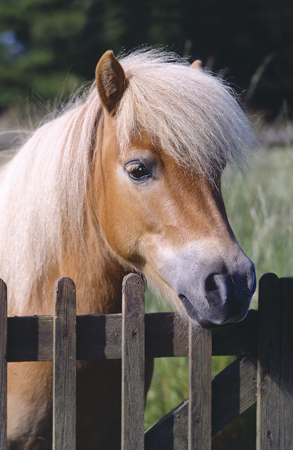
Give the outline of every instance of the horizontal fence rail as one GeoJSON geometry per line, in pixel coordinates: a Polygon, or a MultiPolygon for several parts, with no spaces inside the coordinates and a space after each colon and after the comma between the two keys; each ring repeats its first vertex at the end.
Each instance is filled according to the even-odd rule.
{"type": "MultiPolygon", "coordinates": [[[[49,316],[33,316],[31,317],[8,317],[8,339],[7,358],[8,362],[33,361],[53,361],[53,318],[49,316]]],[[[78,360],[111,359],[121,359],[122,325],[122,314],[103,314],[99,315],[77,315],[77,343],[76,354],[78,360]]],[[[188,356],[189,349],[188,340],[188,325],[183,324],[181,318],[175,313],[146,313],[145,318],[145,358],[188,356]]],[[[237,324],[212,330],[212,348],[213,356],[226,355],[257,355],[257,330],[258,312],[251,310],[244,321],[237,324]]]]}
{"type": "Polygon", "coordinates": [[[57,280],[55,290],[55,316],[7,317],[6,288],[4,283],[0,282],[0,449],[6,450],[7,399],[6,394],[7,372],[7,362],[26,361],[53,361],[54,373],[53,406],[53,449],[64,450],[75,449],[75,418],[76,360],[113,359],[122,359],[122,430],[121,449],[126,450],[133,448],[137,450],[190,450],[196,448],[211,450],[211,437],[257,401],[257,450],[288,450],[292,443],[291,418],[293,414],[293,328],[291,324],[293,315],[293,279],[280,279],[271,273],[266,275],[259,281],[259,311],[250,311],[246,319],[241,323],[199,332],[192,325],[184,324],[176,313],[144,314],[144,287],[142,279],[137,275],[131,274],[123,280],[123,314],[75,316],[75,287],[73,282],[68,278],[57,280]],[[144,359],[165,356],[189,356],[189,398],[144,433],[144,359]],[[237,355],[238,359],[211,381],[211,355],[237,355]]]}

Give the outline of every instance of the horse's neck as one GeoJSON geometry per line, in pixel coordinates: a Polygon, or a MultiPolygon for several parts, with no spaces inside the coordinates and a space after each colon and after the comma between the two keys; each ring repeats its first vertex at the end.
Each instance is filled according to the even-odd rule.
{"type": "Polygon", "coordinates": [[[124,268],[111,251],[99,233],[95,231],[88,234],[87,239],[87,247],[79,250],[81,252],[66,252],[60,268],[60,276],[68,276],[73,279],[76,285],[77,299],[77,314],[89,314],[112,313],[121,312],[121,289],[123,277],[132,270],[129,268],[124,268]]]}
{"type": "Polygon", "coordinates": [[[103,239],[99,232],[92,232],[87,235],[87,245],[71,246],[69,241],[64,247],[61,257],[61,261],[45,269],[41,278],[33,284],[28,301],[23,304],[16,302],[12,302],[9,309],[9,315],[52,315],[54,308],[53,294],[55,281],[61,277],[69,277],[75,282],[76,290],[77,314],[91,314],[114,313],[121,312],[121,290],[123,277],[128,273],[132,271],[131,267],[125,268],[117,259],[103,239]]]}

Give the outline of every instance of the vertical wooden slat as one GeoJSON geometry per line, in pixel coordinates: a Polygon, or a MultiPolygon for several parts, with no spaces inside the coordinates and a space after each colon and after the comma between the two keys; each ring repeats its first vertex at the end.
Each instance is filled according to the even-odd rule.
{"type": "Polygon", "coordinates": [[[0,450],[7,450],[7,293],[6,284],[0,279],[0,450]]]}
{"type": "Polygon", "coordinates": [[[211,406],[212,402],[211,395],[212,386],[211,375],[212,343],[212,334],[210,330],[200,329],[190,321],[189,328],[189,392],[188,431],[188,450],[200,449],[201,450],[211,450],[211,406]]]}
{"type": "Polygon", "coordinates": [[[122,417],[121,446],[122,450],[144,450],[144,405],[145,345],[144,304],[144,283],[141,277],[135,274],[130,274],[124,278],[123,282],[122,309],[122,417]]]}
{"type": "MultiPolygon", "coordinates": [[[[266,274],[259,280],[259,343],[258,347],[257,380],[257,450],[280,450],[280,415],[282,412],[280,409],[280,385],[281,375],[280,371],[281,339],[281,310],[282,308],[280,290],[280,283],[278,277],[273,274],[266,274]]],[[[281,450],[288,450],[290,446],[281,450]]]]}
{"type": "Polygon", "coordinates": [[[72,280],[65,278],[60,278],[55,284],[55,314],[53,324],[53,450],[74,450],[76,447],[76,297],[75,286],[72,280]]]}
{"type": "Polygon", "coordinates": [[[281,344],[281,359],[280,363],[281,373],[280,398],[280,450],[285,450],[293,448],[293,430],[292,426],[293,410],[293,278],[280,278],[281,296],[282,327],[281,344]]]}

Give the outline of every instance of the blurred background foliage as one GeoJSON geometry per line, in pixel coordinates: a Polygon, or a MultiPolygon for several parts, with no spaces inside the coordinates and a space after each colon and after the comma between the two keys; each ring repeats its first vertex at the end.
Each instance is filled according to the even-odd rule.
{"type": "Polygon", "coordinates": [[[243,96],[250,109],[262,110],[268,119],[276,116],[286,101],[287,108],[291,112],[293,101],[293,4],[291,0],[207,0],[203,2],[192,0],[127,0],[0,0],[0,110],[12,104],[31,100],[37,96],[46,101],[61,94],[66,97],[78,84],[92,79],[96,63],[105,50],[111,48],[116,54],[123,50],[127,51],[144,44],[155,45],[160,44],[192,59],[200,58],[206,66],[216,72],[221,71],[243,96]]]}

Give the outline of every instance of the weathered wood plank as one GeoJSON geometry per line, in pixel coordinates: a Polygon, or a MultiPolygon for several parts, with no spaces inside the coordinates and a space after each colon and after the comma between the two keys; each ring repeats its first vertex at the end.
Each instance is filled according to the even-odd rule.
{"type": "Polygon", "coordinates": [[[8,343],[7,356],[8,362],[35,361],[51,361],[53,358],[53,320],[52,316],[31,316],[26,317],[8,317],[8,343]]]}
{"type": "Polygon", "coordinates": [[[122,314],[116,314],[114,315],[107,314],[103,315],[83,315],[77,316],[77,360],[106,359],[121,359],[121,345],[122,323],[122,314]]]}
{"type": "Polygon", "coordinates": [[[212,346],[213,356],[230,355],[244,356],[245,355],[257,355],[258,329],[258,311],[250,310],[245,320],[238,323],[221,326],[213,329],[212,332],[213,337],[212,346]]]}
{"type": "MultiPolygon", "coordinates": [[[[251,406],[256,402],[256,357],[245,357],[235,361],[212,380],[212,437],[232,420],[251,406]]],[[[145,434],[145,450],[187,450],[188,446],[188,399],[172,411],[149,429],[145,434]]]]}
{"type": "Polygon", "coordinates": [[[122,409],[121,446],[122,450],[144,450],[144,392],[145,356],[144,295],[144,281],[139,275],[133,274],[124,277],[122,291],[122,409]]]}
{"type": "Polygon", "coordinates": [[[238,359],[231,364],[214,379],[212,385],[212,436],[213,436],[235,418],[245,411],[257,401],[257,384],[256,379],[257,361],[255,357],[250,356],[238,359]]]}
{"type": "Polygon", "coordinates": [[[54,336],[53,379],[53,450],[74,450],[76,447],[76,305],[75,286],[72,280],[65,278],[60,278],[55,284],[55,313],[53,325],[54,336]]]}
{"type": "MultiPolygon", "coordinates": [[[[52,360],[53,350],[53,340],[52,336],[53,324],[52,317],[48,316],[32,317],[8,317],[8,348],[7,357],[9,362],[22,361],[45,361],[52,360]]],[[[77,359],[121,359],[121,330],[122,314],[108,315],[83,315],[77,316],[77,359]]],[[[151,358],[155,357],[188,356],[188,328],[175,313],[151,313],[145,315],[146,345],[146,357],[151,358]]],[[[256,347],[257,321],[258,311],[250,311],[247,318],[238,324],[212,329],[213,339],[213,355],[256,355],[256,347]]]]}
{"type": "Polygon", "coordinates": [[[7,450],[7,291],[6,284],[0,279],[0,450],[7,450]]]}
{"type": "MultiPolygon", "coordinates": [[[[281,302],[280,283],[278,277],[273,274],[266,274],[259,280],[259,340],[257,372],[258,399],[257,404],[257,450],[280,450],[280,380],[280,376],[281,334],[281,310],[282,306],[281,302]]],[[[283,450],[288,450],[289,447],[282,449],[283,450]]]]}
{"type": "Polygon", "coordinates": [[[181,404],[170,412],[145,432],[145,450],[188,450],[188,399],[181,404]]]}
{"type": "Polygon", "coordinates": [[[282,326],[280,362],[281,381],[280,388],[280,420],[279,424],[280,428],[280,450],[292,448],[293,438],[292,418],[293,416],[293,278],[280,278],[281,298],[282,326]]]}
{"type": "Polygon", "coordinates": [[[197,328],[190,320],[189,329],[189,396],[188,419],[188,450],[192,450],[196,449],[207,450],[211,450],[211,420],[212,422],[211,409],[212,405],[211,400],[212,381],[211,378],[212,342],[212,334],[211,330],[201,329],[197,328]]]}
{"type": "Polygon", "coordinates": [[[188,356],[188,323],[183,321],[181,317],[175,313],[149,313],[145,315],[146,350],[146,357],[162,357],[163,355],[167,357],[180,356],[188,356]]]}

